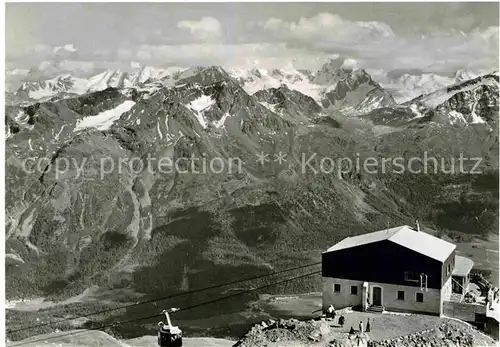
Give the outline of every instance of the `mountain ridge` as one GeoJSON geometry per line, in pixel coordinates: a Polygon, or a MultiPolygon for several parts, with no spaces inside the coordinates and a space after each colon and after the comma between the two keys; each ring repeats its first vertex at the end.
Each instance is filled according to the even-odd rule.
{"type": "MultiPolygon", "coordinates": [[[[270,88],[277,88],[284,85],[314,99],[318,103],[325,108],[331,107],[345,113],[356,114],[365,114],[376,109],[398,105],[390,91],[374,80],[366,70],[346,67],[343,59],[333,59],[325,63],[318,71],[298,70],[291,65],[282,69],[269,70],[253,68],[248,70],[242,69],[221,69],[236,81],[250,94],[270,88]]],[[[26,82],[13,94],[6,94],[9,99],[11,104],[24,104],[48,100],[55,97],[68,97],[103,90],[109,87],[120,88],[153,88],[152,86],[167,86],[175,85],[179,79],[183,79],[206,69],[202,67],[187,69],[180,68],[162,69],[156,69],[146,66],[142,66],[131,73],[117,70],[105,71],[86,80],[66,74],[50,80],[35,82],[26,82]]],[[[440,79],[424,90],[432,94],[436,88],[444,87],[446,83],[453,84],[453,79],[440,79]]],[[[476,77],[466,70],[459,70],[456,74],[455,84],[465,82],[466,77],[476,77]]],[[[427,83],[422,74],[421,81],[416,79],[410,79],[410,75],[404,74],[401,79],[412,80],[416,90],[417,83],[427,83]]],[[[398,92],[391,87],[391,92],[398,92]]],[[[406,100],[403,105],[411,102],[406,100]]]]}

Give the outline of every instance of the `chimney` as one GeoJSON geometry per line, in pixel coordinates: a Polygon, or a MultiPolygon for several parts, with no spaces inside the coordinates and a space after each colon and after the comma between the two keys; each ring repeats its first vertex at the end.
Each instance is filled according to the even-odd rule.
{"type": "Polygon", "coordinates": [[[420,232],[420,228],[418,220],[416,220],[417,232],[420,232]]]}

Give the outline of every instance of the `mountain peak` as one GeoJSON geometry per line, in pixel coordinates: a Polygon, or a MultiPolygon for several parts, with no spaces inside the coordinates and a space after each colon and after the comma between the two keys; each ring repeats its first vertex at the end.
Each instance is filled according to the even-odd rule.
{"type": "Polygon", "coordinates": [[[372,80],[371,76],[363,69],[357,68],[357,64],[354,60],[350,59],[338,58],[328,60],[314,75],[313,78],[313,82],[322,85],[331,85],[341,80],[352,79],[372,80]]]}
{"type": "Polygon", "coordinates": [[[213,65],[201,71],[201,73],[215,74],[218,75],[230,77],[229,76],[228,74],[222,67],[213,65]]]}
{"type": "Polygon", "coordinates": [[[193,74],[191,74],[186,77],[179,79],[176,84],[179,85],[186,83],[198,83],[206,86],[222,82],[229,82],[238,85],[237,81],[232,78],[224,69],[218,66],[211,66],[197,71],[193,71],[193,74]]]}

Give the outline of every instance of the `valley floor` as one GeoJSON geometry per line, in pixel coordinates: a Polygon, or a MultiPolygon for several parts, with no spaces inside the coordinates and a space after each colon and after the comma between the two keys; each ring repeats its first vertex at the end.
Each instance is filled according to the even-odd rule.
{"type": "Polygon", "coordinates": [[[474,261],[474,268],[488,271],[492,271],[490,275],[485,277],[497,287],[500,287],[499,282],[499,235],[490,233],[486,238],[480,238],[476,237],[468,242],[457,243],[457,254],[468,257],[474,261]]]}

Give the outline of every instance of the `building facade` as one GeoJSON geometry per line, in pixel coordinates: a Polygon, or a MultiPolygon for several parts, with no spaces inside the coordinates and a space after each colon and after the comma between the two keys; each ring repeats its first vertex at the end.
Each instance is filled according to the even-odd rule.
{"type": "Polygon", "coordinates": [[[352,306],[364,310],[408,312],[414,312],[441,315],[443,311],[443,301],[449,301],[452,293],[452,277],[455,261],[455,245],[408,226],[402,226],[372,233],[346,238],[332,247],[322,254],[323,300],[324,311],[331,304],[337,309],[352,306]]]}

